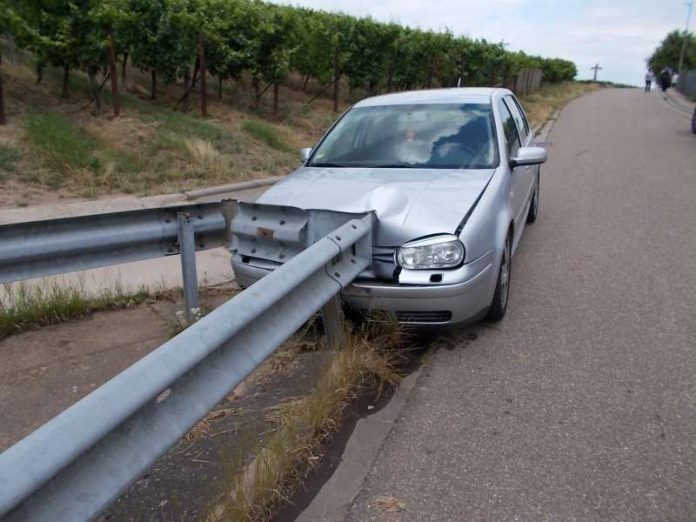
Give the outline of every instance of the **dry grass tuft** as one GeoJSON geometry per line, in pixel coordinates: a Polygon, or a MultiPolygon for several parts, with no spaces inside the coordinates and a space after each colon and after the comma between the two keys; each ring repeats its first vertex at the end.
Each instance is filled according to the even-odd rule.
{"type": "Polygon", "coordinates": [[[184,140],[184,145],[192,162],[202,168],[217,169],[224,167],[224,162],[221,154],[217,149],[214,144],[207,140],[196,137],[184,140]]]}
{"type": "Polygon", "coordinates": [[[207,520],[267,520],[275,506],[288,498],[319,459],[321,446],[339,426],[345,406],[363,390],[374,389],[382,393],[384,386],[395,386],[400,380],[399,368],[404,362],[405,332],[395,323],[370,323],[355,331],[347,331],[343,347],[335,351],[326,372],[316,385],[314,391],[305,397],[287,402],[279,407],[274,416],[276,424],[275,431],[263,449],[259,451],[248,466],[231,474],[229,492],[218,506],[213,509],[207,520]]]}
{"type": "Polygon", "coordinates": [[[384,512],[397,512],[406,511],[406,504],[391,496],[381,496],[374,499],[375,504],[384,512]]]}

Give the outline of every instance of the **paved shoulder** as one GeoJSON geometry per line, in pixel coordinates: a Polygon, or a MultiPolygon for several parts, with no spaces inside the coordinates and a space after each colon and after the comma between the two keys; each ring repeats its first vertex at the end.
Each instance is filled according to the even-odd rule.
{"type": "Polygon", "coordinates": [[[696,509],[696,236],[696,140],[682,116],[668,109],[659,97],[636,90],[602,90],[575,101],[565,109],[551,134],[550,162],[543,170],[540,221],[527,229],[514,261],[510,308],[502,324],[473,328],[479,339],[466,343],[460,333],[452,350],[440,350],[423,373],[409,401],[351,509],[350,520],[692,520],[696,509]],[[394,497],[394,505],[377,502],[378,497],[394,497]]]}

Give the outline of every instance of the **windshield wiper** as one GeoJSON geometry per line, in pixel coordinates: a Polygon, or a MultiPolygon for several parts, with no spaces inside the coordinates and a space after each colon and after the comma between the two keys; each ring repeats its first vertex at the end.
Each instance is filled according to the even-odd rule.
{"type": "Polygon", "coordinates": [[[332,168],[330,167],[337,168],[349,168],[353,166],[351,165],[343,164],[339,163],[327,162],[320,162],[316,163],[312,163],[307,166],[312,167],[325,167],[332,168]]]}
{"type": "Polygon", "coordinates": [[[421,164],[407,163],[385,163],[383,164],[378,164],[370,165],[369,168],[423,168],[421,164]]]}

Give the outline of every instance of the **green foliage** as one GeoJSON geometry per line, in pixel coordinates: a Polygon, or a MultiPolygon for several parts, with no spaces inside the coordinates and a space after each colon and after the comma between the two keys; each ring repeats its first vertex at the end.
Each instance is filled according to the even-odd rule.
{"type": "Polygon", "coordinates": [[[18,44],[32,51],[39,64],[48,64],[66,69],[81,68],[102,64],[105,59],[105,40],[103,30],[103,23],[106,17],[106,12],[103,3],[96,0],[77,0],[63,1],[38,0],[30,2],[17,2],[13,12],[16,16],[13,30],[18,44]]]}
{"type": "Polygon", "coordinates": [[[655,76],[659,76],[663,68],[667,67],[677,72],[679,65],[679,60],[682,48],[686,38],[686,51],[684,57],[683,67],[686,69],[696,69],[696,37],[692,34],[674,30],[669,33],[648,59],[648,66],[655,76]]]}
{"type": "Polygon", "coordinates": [[[553,83],[573,80],[577,74],[577,69],[574,63],[565,60],[557,59],[544,59],[541,65],[544,80],[553,83]]]}
{"type": "Polygon", "coordinates": [[[106,62],[106,33],[113,28],[116,52],[128,55],[134,65],[167,83],[175,82],[197,65],[199,40],[204,40],[207,70],[221,78],[237,78],[246,70],[256,79],[271,83],[281,83],[292,69],[323,84],[346,75],[352,88],[366,88],[372,93],[383,90],[452,86],[461,80],[464,85],[504,85],[522,68],[542,68],[547,82],[571,81],[576,74],[575,64],[564,60],[544,58],[506,50],[503,44],[457,37],[450,32],[425,31],[338,14],[266,3],[256,0],[35,0],[31,1],[5,0],[9,6],[0,17],[0,27],[12,32],[18,44],[33,51],[39,64],[49,64],[66,69],[85,69],[93,76],[106,62]]]}
{"type": "Polygon", "coordinates": [[[254,120],[245,120],[242,125],[242,129],[258,140],[277,150],[290,153],[294,152],[294,149],[287,144],[279,135],[277,130],[269,124],[254,120]]]}

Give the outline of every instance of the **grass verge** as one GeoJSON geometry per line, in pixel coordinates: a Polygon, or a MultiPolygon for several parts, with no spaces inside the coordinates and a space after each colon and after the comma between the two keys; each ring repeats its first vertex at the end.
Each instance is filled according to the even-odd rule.
{"type": "Polygon", "coordinates": [[[530,121],[532,128],[539,129],[552,118],[555,113],[572,100],[599,88],[596,84],[590,83],[568,82],[554,84],[544,84],[539,92],[521,98],[520,100],[530,121]]]}
{"type": "Polygon", "coordinates": [[[246,468],[239,470],[241,458],[231,464],[230,479],[229,493],[213,509],[207,518],[209,522],[227,520],[265,520],[270,518],[273,509],[295,491],[309,471],[317,464],[320,446],[340,425],[342,414],[347,404],[356,397],[361,390],[374,389],[380,394],[385,386],[395,386],[400,379],[398,369],[406,359],[403,350],[405,338],[404,332],[398,325],[391,323],[371,323],[356,332],[347,332],[342,348],[335,351],[327,370],[310,394],[281,406],[275,432],[246,468]]]}
{"type": "Polygon", "coordinates": [[[133,291],[125,290],[117,284],[95,296],[88,296],[81,285],[61,285],[54,283],[45,287],[36,287],[23,284],[15,285],[6,284],[2,286],[3,294],[0,304],[0,339],[36,327],[43,326],[81,317],[97,311],[122,309],[131,307],[150,299],[162,299],[177,290],[154,290],[143,286],[133,291]]]}

